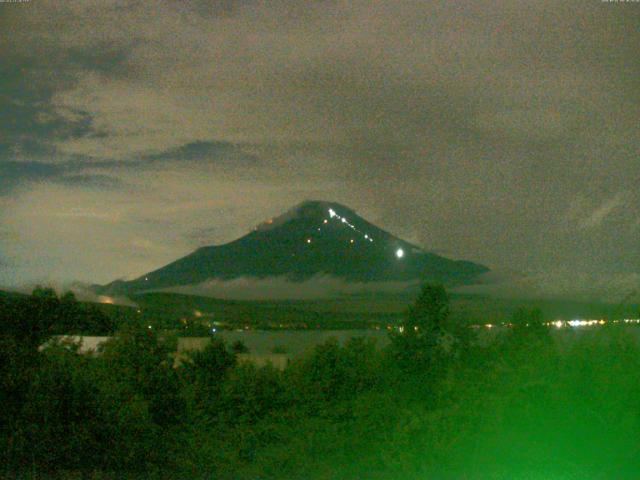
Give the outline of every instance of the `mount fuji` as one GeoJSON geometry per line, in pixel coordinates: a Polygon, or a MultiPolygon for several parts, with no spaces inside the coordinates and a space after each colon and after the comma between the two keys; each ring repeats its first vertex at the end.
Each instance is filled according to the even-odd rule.
{"type": "Polygon", "coordinates": [[[447,259],[401,239],[368,222],[351,209],[338,203],[322,201],[305,201],[279,216],[266,221],[241,238],[223,245],[203,247],[180,259],[131,281],[119,280],[103,286],[93,286],[96,293],[125,295],[170,288],[197,285],[210,280],[231,280],[245,277],[261,279],[279,277],[294,282],[301,282],[318,275],[335,277],[346,282],[433,281],[454,285],[476,283],[478,276],[490,270],[485,266],[467,261],[447,259]]]}

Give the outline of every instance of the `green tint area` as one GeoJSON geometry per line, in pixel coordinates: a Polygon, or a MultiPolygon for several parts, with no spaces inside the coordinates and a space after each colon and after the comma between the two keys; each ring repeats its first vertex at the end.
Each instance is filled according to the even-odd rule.
{"type": "Polygon", "coordinates": [[[4,478],[105,478],[336,479],[420,480],[428,479],[634,479],[640,470],[640,347],[637,327],[620,325],[581,329],[543,327],[541,312],[521,310],[514,314],[514,326],[485,341],[478,341],[478,331],[457,325],[449,313],[447,293],[439,286],[426,286],[385,348],[363,338],[322,343],[301,357],[294,357],[286,368],[258,367],[242,359],[247,349],[213,340],[205,349],[186,356],[176,368],[174,361],[175,341],[141,321],[131,321],[106,343],[98,355],[80,355],[75,348],[51,340],[45,350],[37,347],[51,337],[52,327],[71,310],[81,324],[85,318],[70,298],[57,299],[51,291],[39,292],[17,310],[1,302],[0,397],[0,475],[4,478]]]}

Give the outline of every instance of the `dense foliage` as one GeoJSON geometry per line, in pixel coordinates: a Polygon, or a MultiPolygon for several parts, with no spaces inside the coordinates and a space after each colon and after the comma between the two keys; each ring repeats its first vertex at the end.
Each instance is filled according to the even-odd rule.
{"type": "Polygon", "coordinates": [[[175,340],[158,334],[140,321],[119,330],[98,356],[80,355],[72,345],[50,342],[46,349],[37,348],[50,338],[66,307],[52,292],[40,292],[18,309],[1,306],[0,397],[0,476],[11,478],[103,478],[332,479],[636,478],[640,465],[640,436],[640,350],[629,330],[611,328],[552,336],[547,329],[531,325],[541,319],[538,311],[517,311],[514,329],[489,341],[479,341],[450,323],[446,291],[436,286],[426,286],[402,325],[404,334],[395,334],[387,349],[358,337],[342,345],[333,340],[317,346],[309,355],[295,359],[285,370],[256,366],[239,360],[240,345],[233,348],[218,340],[174,366],[175,340]]]}

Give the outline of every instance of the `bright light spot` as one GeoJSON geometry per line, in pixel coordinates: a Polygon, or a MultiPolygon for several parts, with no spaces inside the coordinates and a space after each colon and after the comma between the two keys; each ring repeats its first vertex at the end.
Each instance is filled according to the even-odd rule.
{"type": "Polygon", "coordinates": [[[328,220],[326,219],[325,218],[323,223],[326,224],[328,223],[328,220]]]}
{"type": "MultiPolygon", "coordinates": [[[[594,324],[595,321],[579,320],[572,320],[567,323],[571,326],[576,327],[589,326],[594,324]]],[[[559,326],[557,324],[561,322],[559,321],[558,321],[553,324],[557,326],[559,326]]]]}
{"type": "Polygon", "coordinates": [[[563,326],[563,322],[559,320],[555,322],[554,321],[554,325],[557,327],[555,328],[561,328],[563,326]]]}
{"type": "Polygon", "coordinates": [[[148,277],[145,277],[145,281],[148,281],[148,277]]]}
{"type": "Polygon", "coordinates": [[[198,318],[202,317],[203,315],[201,311],[197,310],[194,311],[194,316],[198,318]]]}
{"type": "Polygon", "coordinates": [[[333,209],[329,209],[329,213],[331,218],[332,218],[337,215],[335,211],[333,209]]]}
{"type": "Polygon", "coordinates": [[[364,237],[366,239],[368,239],[369,238],[367,234],[365,234],[364,237]]]}
{"type": "Polygon", "coordinates": [[[398,258],[402,258],[404,256],[404,252],[402,248],[400,248],[396,250],[396,257],[398,258]]]}
{"type": "Polygon", "coordinates": [[[306,241],[306,243],[310,244],[312,241],[309,237],[306,241]]]}
{"type": "Polygon", "coordinates": [[[342,218],[342,223],[346,223],[347,222],[345,218],[342,218]]]}
{"type": "Polygon", "coordinates": [[[152,326],[150,325],[148,325],[148,329],[152,329],[152,326]]]}
{"type": "Polygon", "coordinates": [[[99,296],[98,299],[99,302],[105,304],[114,304],[114,300],[112,297],[106,296],[99,296]]]}
{"type": "Polygon", "coordinates": [[[354,239],[350,239],[350,243],[353,244],[354,243],[354,239]]]}

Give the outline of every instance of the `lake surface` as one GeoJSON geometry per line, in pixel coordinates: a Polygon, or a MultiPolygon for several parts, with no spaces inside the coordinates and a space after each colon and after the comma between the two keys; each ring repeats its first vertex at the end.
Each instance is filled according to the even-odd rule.
{"type": "MultiPolygon", "coordinates": [[[[222,338],[229,346],[239,340],[249,349],[249,353],[256,355],[269,355],[275,352],[284,353],[291,357],[302,355],[311,350],[317,345],[333,338],[342,344],[354,337],[362,337],[374,340],[378,347],[383,347],[389,343],[388,331],[383,329],[358,329],[354,330],[251,330],[221,331],[216,333],[211,337],[181,337],[179,350],[202,349],[213,337],[222,338]]],[[[630,339],[640,344],[640,326],[617,325],[609,327],[565,327],[561,328],[549,327],[552,338],[561,351],[565,351],[582,337],[592,337],[606,344],[620,337],[630,339]]],[[[481,327],[473,330],[474,343],[482,346],[494,342],[510,329],[498,326],[491,328],[481,327]]],[[[111,337],[65,336],[70,340],[81,343],[81,352],[95,351],[101,343],[106,341],[111,337]]]]}
{"type": "MultiPolygon", "coordinates": [[[[336,338],[341,344],[353,337],[363,337],[373,339],[380,348],[390,343],[387,330],[361,329],[359,330],[276,330],[266,331],[255,330],[233,331],[223,331],[215,334],[226,341],[229,345],[238,340],[242,341],[249,349],[251,353],[261,355],[273,352],[274,347],[282,347],[284,352],[292,356],[303,354],[331,338],[336,338]]],[[[583,337],[594,337],[599,342],[607,343],[620,336],[631,339],[635,342],[640,343],[640,327],[636,325],[613,325],[615,326],[567,327],[560,328],[549,327],[552,339],[561,351],[565,350],[576,341],[583,337]]],[[[494,341],[509,330],[508,327],[499,327],[474,329],[475,344],[486,345],[494,341]]]]}

